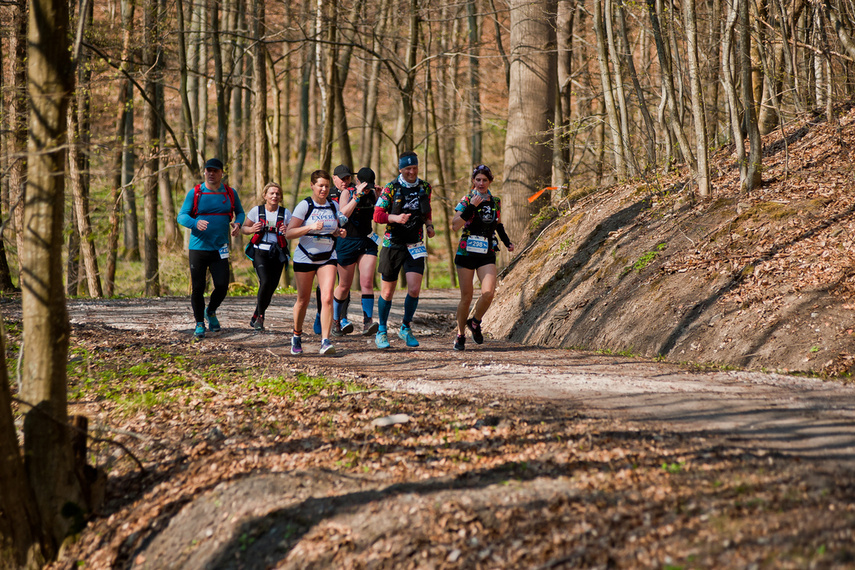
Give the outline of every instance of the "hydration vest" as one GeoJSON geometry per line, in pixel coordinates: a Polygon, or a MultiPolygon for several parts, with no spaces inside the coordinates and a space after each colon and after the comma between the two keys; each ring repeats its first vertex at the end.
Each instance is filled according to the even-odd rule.
{"type": "MultiPolygon", "coordinates": [[[[227,185],[223,184],[227,196],[230,202],[230,213],[212,213],[202,212],[203,215],[228,215],[230,219],[234,216],[235,208],[235,197],[233,189],[227,185]]],[[[198,210],[198,206],[200,198],[203,193],[202,186],[202,182],[194,187],[194,192],[193,205],[191,209],[190,216],[195,219],[200,213],[198,210]]],[[[216,194],[220,192],[205,192],[208,194],[216,194]]]]}
{"type": "Polygon", "coordinates": [[[271,232],[275,233],[277,238],[277,242],[280,248],[287,251],[288,245],[284,235],[279,233],[278,228],[284,225],[285,208],[280,206],[277,212],[275,227],[271,228],[267,225],[266,210],[265,205],[258,205],[258,220],[264,224],[263,228],[252,236],[250,243],[254,245],[262,242],[266,233],[271,232]]]}
{"type": "Polygon", "coordinates": [[[371,234],[372,230],[373,217],[376,195],[375,190],[366,191],[366,193],[358,199],[356,207],[345,226],[348,237],[366,237],[371,234]]]}
{"type": "MultiPolygon", "coordinates": [[[[319,234],[311,232],[305,235],[316,236],[326,236],[331,238],[332,242],[332,248],[327,252],[315,253],[311,253],[305,249],[302,245],[298,243],[298,248],[312,261],[325,261],[330,259],[336,248],[336,237],[326,234],[319,234]]],[[[304,223],[308,221],[314,209],[331,209],[337,222],[338,222],[338,211],[336,207],[336,202],[328,199],[326,206],[316,206],[311,196],[304,199],[308,205],[306,214],[304,219],[304,223]]]]}
{"type": "Polygon", "coordinates": [[[419,180],[417,186],[412,188],[405,188],[397,179],[392,182],[393,191],[391,214],[395,215],[402,214],[412,214],[407,224],[389,223],[390,240],[396,244],[411,244],[419,241],[421,228],[431,210],[429,197],[425,188],[424,180],[419,180]]]}
{"type": "Polygon", "coordinates": [[[465,227],[463,232],[465,236],[472,235],[488,238],[492,237],[498,224],[497,202],[491,195],[489,200],[481,203],[477,208],[475,214],[470,222],[465,227]]]}

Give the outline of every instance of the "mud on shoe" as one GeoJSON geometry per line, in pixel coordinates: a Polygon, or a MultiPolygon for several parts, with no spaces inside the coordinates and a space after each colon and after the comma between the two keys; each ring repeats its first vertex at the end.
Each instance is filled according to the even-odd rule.
{"type": "Polygon", "coordinates": [[[212,332],[219,332],[221,329],[220,324],[217,317],[215,312],[209,312],[207,308],[205,311],[205,318],[208,323],[208,329],[212,332]]]}
{"type": "Polygon", "coordinates": [[[419,342],[413,335],[410,327],[402,325],[398,333],[398,337],[404,341],[408,347],[419,347],[419,342]]]}
{"type": "Polygon", "coordinates": [[[470,330],[473,339],[476,344],[483,344],[484,340],[482,332],[480,323],[476,323],[474,318],[471,318],[466,321],[466,327],[470,330]]]}

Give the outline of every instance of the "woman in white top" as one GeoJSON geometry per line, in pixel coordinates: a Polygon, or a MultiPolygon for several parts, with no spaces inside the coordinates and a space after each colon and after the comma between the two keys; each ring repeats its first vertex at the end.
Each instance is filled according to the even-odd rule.
{"type": "Polygon", "coordinates": [[[321,325],[322,333],[321,354],[334,354],[335,350],[329,339],[332,325],[332,303],[337,267],[335,247],[337,237],[346,237],[346,231],[339,227],[338,206],[329,198],[331,177],[325,170],[315,170],[311,176],[312,196],[299,202],[293,213],[286,232],[286,239],[299,239],[293,258],[293,266],[297,291],[297,299],[294,305],[294,329],[291,344],[291,354],[302,354],[301,336],[304,319],[311,296],[313,283],[316,275],[321,293],[321,325]]]}
{"type": "Polygon", "coordinates": [[[259,280],[256,308],[250,322],[250,327],[261,333],[264,329],[264,316],[281,277],[283,269],[287,266],[289,249],[284,234],[291,217],[290,211],[280,205],[283,197],[282,189],[278,183],[270,182],[264,186],[261,194],[262,204],[248,211],[242,228],[244,234],[253,236],[246,249],[246,254],[251,258],[259,280]]]}

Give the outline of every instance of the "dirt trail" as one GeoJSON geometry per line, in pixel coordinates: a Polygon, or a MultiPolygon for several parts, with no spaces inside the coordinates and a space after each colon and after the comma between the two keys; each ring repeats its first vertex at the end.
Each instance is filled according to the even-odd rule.
{"type": "MultiPolygon", "coordinates": [[[[720,435],[739,447],[770,450],[819,459],[850,463],[855,461],[855,386],[832,381],[753,372],[696,372],[673,364],[560,349],[545,349],[489,339],[480,347],[468,339],[466,352],[452,351],[454,309],[458,298],[454,290],[424,290],[413,327],[422,345],[413,351],[391,334],[392,349],[381,352],[373,347],[373,339],[353,334],[336,341],[337,355],[323,358],[315,353],[319,339],[308,333],[304,342],[305,354],[297,359],[288,353],[292,297],[277,296],[267,314],[268,333],[253,335],[247,322],[255,303],[253,298],[229,297],[218,313],[224,329],[201,342],[233,342],[279,355],[290,365],[339,376],[367,379],[389,389],[436,393],[478,393],[506,397],[563,401],[589,415],[644,422],[647,426],[720,435]]],[[[185,331],[190,342],[190,312],[187,298],[164,298],[158,299],[72,300],[67,303],[72,324],[102,324],[116,329],[185,331]]],[[[3,310],[7,317],[20,317],[20,306],[7,305],[3,310]]],[[[390,323],[400,322],[401,300],[396,299],[390,323]]],[[[310,314],[306,328],[310,334],[310,314]]]]}

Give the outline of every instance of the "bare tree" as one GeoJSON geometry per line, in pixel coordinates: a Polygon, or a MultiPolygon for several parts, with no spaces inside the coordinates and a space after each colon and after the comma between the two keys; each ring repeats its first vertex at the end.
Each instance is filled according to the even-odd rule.
{"type": "MultiPolygon", "coordinates": [[[[596,37],[597,59],[599,66],[604,104],[608,120],[608,127],[612,142],[612,153],[614,161],[616,174],[619,179],[624,179],[627,174],[626,159],[621,132],[621,122],[616,109],[612,78],[610,70],[603,11],[602,0],[594,0],[594,14],[593,18],[594,32],[596,37]]],[[[610,13],[606,16],[610,18],[610,13]]]]}
{"type": "Polygon", "coordinates": [[[146,296],[159,296],[160,291],[158,244],[158,191],[157,182],[159,166],[159,127],[155,101],[157,97],[157,87],[160,80],[158,53],[158,0],[145,0],[144,11],[144,27],[143,60],[147,67],[145,78],[145,93],[149,100],[144,109],[143,123],[144,139],[144,161],[143,172],[144,194],[144,270],[145,290],[146,296]]]}
{"type": "Polygon", "coordinates": [[[69,336],[69,326],[63,289],[61,265],[56,263],[56,253],[62,245],[66,130],[68,108],[73,79],[68,42],[68,9],[66,0],[31,0],[28,33],[29,50],[27,62],[28,88],[30,107],[28,154],[29,169],[24,210],[22,269],[22,310],[24,318],[22,384],[21,398],[33,407],[26,412],[24,427],[24,442],[26,469],[29,483],[36,500],[47,543],[43,550],[51,558],[70,528],[71,521],[60,514],[65,504],[84,505],[82,490],[74,475],[70,433],[68,428],[66,370],[69,336]]]}
{"type": "Polygon", "coordinates": [[[21,262],[21,253],[23,249],[23,205],[25,198],[27,171],[27,106],[27,0],[17,0],[13,12],[11,51],[13,55],[11,63],[12,69],[10,116],[11,140],[10,150],[11,163],[9,169],[9,180],[11,203],[11,212],[13,216],[18,256],[19,271],[21,262]]]}
{"type": "Polygon", "coordinates": [[[260,190],[270,179],[270,156],[267,133],[267,101],[268,91],[267,84],[266,49],[263,39],[263,35],[265,27],[265,17],[264,0],[252,0],[252,35],[254,40],[252,77],[253,81],[253,133],[255,161],[255,178],[256,188],[260,190]]]}
{"type": "Polygon", "coordinates": [[[761,183],[761,141],[754,104],[753,82],[750,52],[751,52],[751,25],[749,17],[749,7],[748,0],[736,0],[738,4],[739,54],[742,84],[742,105],[744,112],[744,123],[748,132],[749,146],[749,153],[745,175],[741,182],[742,188],[749,193],[761,183]]]}
{"type": "Polygon", "coordinates": [[[555,31],[556,3],[552,1],[534,4],[524,0],[512,0],[510,4],[511,16],[510,48],[511,72],[511,84],[508,102],[508,124],[505,148],[503,190],[506,207],[505,224],[513,240],[521,240],[528,224],[531,208],[528,197],[549,183],[551,176],[552,156],[547,144],[550,138],[549,124],[554,115],[553,108],[556,90],[556,35],[555,31]],[[538,105],[530,105],[531,101],[537,101],[538,105]]]}
{"type": "Polygon", "coordinates": [[[698,57],[696,16],[694,0],[684,0],[684,23],[686,28],[687,50],[690,79],[691,97],[695,131],[695,145],[697,156],[696,181],[698,185],[699,195],[703,198],[709,197],[710,193],[706,124],[703,103],[704,99],[701,89],[700,73],[698,57]]]}
{"type": "Polygon", "coordinates": [[[469,107],[471,150],[471,164],[480,164],[482,160],[482,128],[481,121],[480,82],[478,58],[479,58],[480,30],[478,23],[477,10],[475,0],[467,0],[466,6],[469,37],[469,107]]]}

